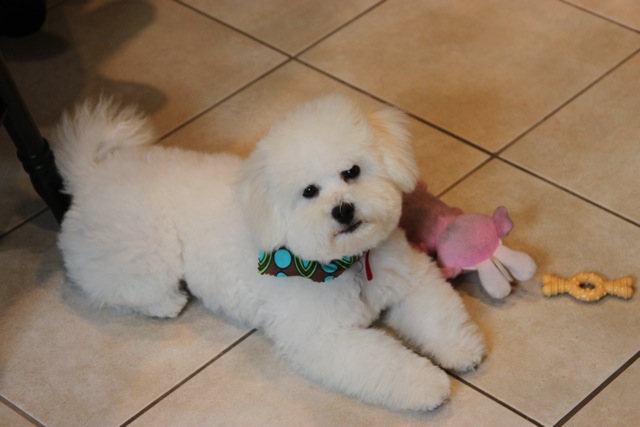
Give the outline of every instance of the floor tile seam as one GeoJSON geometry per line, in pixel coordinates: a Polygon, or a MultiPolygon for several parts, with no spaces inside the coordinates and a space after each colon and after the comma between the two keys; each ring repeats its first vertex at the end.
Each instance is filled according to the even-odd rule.
{"type": "Polygon", "coordinates": [[[40,427],[44,427],[44,424],[41,423],[18,406],[0,394],[0,405],[3,404],[11,410],[35,426],[40,427]]]}
{"type": "Polygon", "coordinates": [[[4,238],[17,231],[34,220],[35,219],[40,216],[46,212],[50,211],[48,207],[44,206],[30,215],[25,218],[21,220],[16,224],[13,225],[8,229],[0,233],[0,242],[4,238]]]}
{"type": "Polygon", "coordinates": [[[589,14],[615,25],[630,31],[640,34],[640,29],[633,28],[622,22],[617,21],[614,19],[588,9],[580,5],[572,3],[566,0],[558,0],[565,4],[581,11],[589,14]]]}
{"type": "Polygon", "coordinates": [[[381,0],[368,7],[368,8],[354,16],[327,33],[319,39],[312,43],[308,46],[302,49],[293,55],[294,58],[298,58],[323,42],[335,34],[371,12],[372,11],[382,5],[382,4],[387,2],[387,0],[381,0]]]}
{"type": "Polygon", "coordinates": [[[447,371],[448,374],[468,387],[503,407],[513,413],[526,420],[536,426],[540,427],[544,427],[544,425],[535,419],[522,412],[500,399],[470,382],[465,379],[459,375],[448,370],[447,371]]]}
{"type": "Polygon", "coordinates": [[[190,10],[212,21],[225,27],[250,39],[256,42],[285,56],[289,59],[293,57],[291,54],[241,29],[234,26],[233,25],[207,13],[187,3],[182,0],[173,0],[173,2],[190,10]]]}
{"type": "Polygon", "coordinates": [[[526,136],[545,123],[550,119],[570,105],[599,84],[601,82],[636,56],[636,55],[640,55],[640,46],[633,51],[633,52],[606,71],[566,100],[562,102],[539,120],[531,125],[509,142],[506,143],[502,148],[495,152],[495,156],[501,156],[506,151],[526,136]]]}
{"type": "Polygon", "coordinates": [[[487,155],[494,155],[491,151],[455,133],[409,111],[381,97],[324,70],[308,62],[301,58],[295,57],[293,61],[325,76],[366,96],[387,106],[397,109],[401,111],[411,118],[436,130],[487,155]]]}
{"type": "Polygon", "coordinates": [[[140,417],[169,396],[175,392],[199,374],[217,361],[223,357],[237,346],[243,342],[257,331],[256,329],[251,329],[211,359],[195,370],[155,399],[141,410],[120,425],[122,427],[127,426],[140,417]]]}
{"type": "Polygon", "coordinates": [[[299,56],[316,46],[334,34],[362,17],[383,3],[384,3],[388,0],[379,0],[379,1],[335,28],[331,30],[319,39],[295,53],[290,53],[276,46],[233,25],[219,18],[213,16],[184,2],[183,0],[173,0],[174,2],[187,8],[209,19],[218,23],[253,40],[290,58],[294,58],[299,56]]]}
{"type": "Polygon", "coordinates": [[[493,155],[469,171],[464,175],[436,195],[439,199],[444,196],[468,179],[472,177],[474,174],[494,160],[515,168],[525,173],[558,189],[591,205],[636,227],[640,227],[639,223],[607,207],[602,205],[591,199],[555,182],[548,178],[507,159],[493,155]]]}
{"type": "Polygon", "coordinates": [[[269,70],[235,90],[214,103],[183,122],[172,129],[159,136],[154,144],[157,144],[191,123],[229,100],[243,91],[267,77],[279,69],[293,62],[294,62],[318,72],[332,79],[372,98],[387,105],[398,108],[382,99],[350,84],[339,79],[296,58],[289,58],[269,70]]]}
{"type": "Polygon", "coordinates": [[[461,136],[456,133],[445,128],[427,119],[410,112],[406,112],[407,115],[423,124],[424,124],[462,143],[483,153],[490,156],[496,155],[490,150],[477,144],[472,141],[461,136]]]}
{"type": "Polygon", "coordinates": [[[562,418],[553,427],[560,427],[565,424],[578,413],[613,382],[640,358],[640,351],[639,351],[622,365],[599,385],[573,408],[562,418]]]}
{"type": "Polygon", "coordinates": [[[449,192],[465,181],[493,160],[496,158],[494,156],[490,156],[479,164],[470,170],[465,174],[447,187],[438,194],[437,193],[436,197],[441,198],[449,192]]]}
{"type": "Polygon", "coordinates": [[[587,196],[581,194],[536,172],[528,169],[516,163],[501,157],[495,157],[495,159],[517,169],[558,189],[605,212],[615,217],[636,227],[640,227],[640,223],[617,212],[591,199],[587,196]]]}
{"type": "Polygon", "coordinates": [[[224,96],[219,100],[182,122],[158,137],[153,144],[157,144],[185,127],[195,121],[242,92],[270,75],[279,69],[283,67],[292,61],[292,58],[287,58],[282,62],[269,69],[263,73],[224,96]]]}

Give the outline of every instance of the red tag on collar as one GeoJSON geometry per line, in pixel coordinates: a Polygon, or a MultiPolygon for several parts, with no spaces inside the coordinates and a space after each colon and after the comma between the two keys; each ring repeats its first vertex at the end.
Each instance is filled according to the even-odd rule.
{"type": "Polygon", "coordinates": [[[368,250],[365,255],[365,268],[366,274],[368,281],[369,281],[373,280],[373,276],[372,271],[370,266],[369,257],[370,252],[368,250]]]}

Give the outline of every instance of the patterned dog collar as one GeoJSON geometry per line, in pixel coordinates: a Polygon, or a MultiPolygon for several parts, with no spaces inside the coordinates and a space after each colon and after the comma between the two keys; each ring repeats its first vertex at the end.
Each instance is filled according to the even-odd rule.
{"type": "MultiPolygon", "coordinates": [[[[317,261],[311,261],[305,260],[294,255],[287,248],[281,248],[270,253],[259,252],[258,269],[259,273],[280,277],[301,276],[309,279],[315,282],[328,282],[336,278],[349,268],[361,258],[360,256],[349,256],[334,260],[326,264],[322,264],[317,261]]],[[[367,275],[369,278],[370,272],[368,264],[368,251],[367,253],[367,275]]]]}

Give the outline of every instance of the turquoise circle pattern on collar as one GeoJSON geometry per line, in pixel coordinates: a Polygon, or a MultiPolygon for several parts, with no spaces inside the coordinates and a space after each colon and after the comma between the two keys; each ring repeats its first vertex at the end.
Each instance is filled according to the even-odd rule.
{"type": "Polygon", "coordinates": [[[360,256],[348,256],[323,264],[317,261],[313,261],[305,260],[294,255],[286,248],[283,247],[270,253],[260,252],[258,259],[258,269],[259,273],[281,277],[302,276],[315,282],[328,282],[336,278],[360,259],[360,256]]]}

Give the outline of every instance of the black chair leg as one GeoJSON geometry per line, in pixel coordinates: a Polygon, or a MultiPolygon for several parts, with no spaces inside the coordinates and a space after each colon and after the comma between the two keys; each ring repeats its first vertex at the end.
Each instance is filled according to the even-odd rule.
{"type": "Polygon", "coordinates": [[[59,223],[63,220],[64,213],[68,210],[71,199],[69,195],[62,193],[63,181],[56,168],[53,154],[47,141],[43,138],[25,105],[9,72],[3,57],[0,52],[0,123],[4,125],[10,137],[13,141],[17,149],[18,157],[22,163],[25,170],[29,175],[34,188],[50,209],[59,223]]]}

